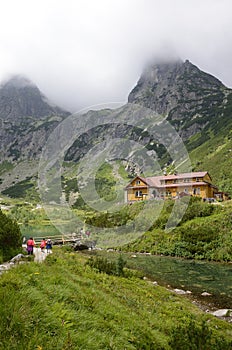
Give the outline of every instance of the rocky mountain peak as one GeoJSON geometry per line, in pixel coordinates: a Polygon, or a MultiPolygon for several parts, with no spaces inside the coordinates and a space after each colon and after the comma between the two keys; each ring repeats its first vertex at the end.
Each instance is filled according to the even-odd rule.
{"type": "Polygon", "coordinates": [[[3,82],[0,86],[0,116],[1,120],[12,120],[16,121],[23,118],[24,119],[27,117],[39,118],[47,116],[56,115],[67,115],[67,112],[49,102],[47,98],[43,95],[37,86],[27,78],[23,76],[19,75],[15,75],[8,80],[3,82]]]}
{"type": "Polygon", "coordinates": [[[10,87],[17,88],[22,88],[30,86],[31,87],[36,87],[36,85],[29,80],[26,76],[20,75],[13,75],[7,80],[3,82],[2,83],[0,87],[3,88],[12,88],[10,87]]]}
{"type": "Polygon", "coordinates": [[[216,78],[202,71],[188,60],[184,62],[180,59],[172,61],[160,62],[147,66],[134,89],[129,93],[128,102],[133,103],[137,103],[156,111],[158,113],[168,115],[171,110],[184,101],[189,100],[195,101],[211,93],[219,92],[218,91],[225,86],[216,78]]]}
{"type": "Polygon", "coordinates": [[[0,86],[0,138],[0,151],[1,161],[6,160],[12,162],[38,158],[42,148],[45,143],[48,136],[57,125],[62,120],[69,115],[69,112],[65,111],[49,102],[36,85],[24,76],[16,75],[5,81],[0,86]]]}

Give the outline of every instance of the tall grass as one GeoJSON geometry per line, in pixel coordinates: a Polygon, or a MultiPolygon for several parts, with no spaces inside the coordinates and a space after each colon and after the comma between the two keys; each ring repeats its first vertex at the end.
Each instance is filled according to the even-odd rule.
{"type": "Polygon", "coordinates": [[[3,274],[0,278],[0,329],[1,333],[0,348],[8,350],[47,349],[81,349],[86,350],[107,349],[176,349],[176,343],[179,349],[195,349],[201,343],[200,349],[220,350],[228,350],[232,345],[231,337],[232,331],[232,326],[219,320],[208,314],[204,314],[187,301],[161,287],[154,286],[145,281],[134,278],[125,278],[97,272],[86,264],[87,257],[58,248],[41,264],[32,263],[20,265],[3,274]]]}

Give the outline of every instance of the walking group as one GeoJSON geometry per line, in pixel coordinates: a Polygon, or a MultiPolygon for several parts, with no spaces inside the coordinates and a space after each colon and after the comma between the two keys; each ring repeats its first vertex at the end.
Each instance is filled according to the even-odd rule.
{"type": "MultiPolygon", "coordinates": [[[[43,238],[40,243],[39,249],[40,247],[42,253],[43,252],[47,252],[48,254],[52,252],[52,244],[53,246],[51,239],[47,239],[43,238]]],[[[33,255],[34,251],[34,249],[36,246],[35,242],[33,238],[34,237],[30,237],[27,242],[27,249],[28,255],[33,255]]]]}

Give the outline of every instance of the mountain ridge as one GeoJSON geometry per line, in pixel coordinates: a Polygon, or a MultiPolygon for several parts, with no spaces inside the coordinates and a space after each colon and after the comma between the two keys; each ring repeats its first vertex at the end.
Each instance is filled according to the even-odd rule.
{"type": "MultiPolygon", "coordinates": [[[[220,80],[209,74],[202,71],[189,61],[174,60],[174,61],[154,63],[146,68],[137,83],[128,96],[128,103],[148,108],[164,117],[175,129],[183,140],[189,152],[193,152],[193,170],[208,170],[219,183],[224,176],[220,169],[216,174],[213,167],[213,157],[209,158],[206,151],[205,161],[201,156],[205,144],[209,147],[212,155],[227,142],[226,149],[230,149],[230,130],[232,130],[232,90],[225,86],[220,80]],[[201,149],[198,155],[197,148],[201,149]]],[[[1,107],[2,91],[6,91],[6,84],[0,87],[0,116],[2,120],[3,127],[0,133],[3,141],[0,145],[1,160],[7,160],[15,162],[30,159],[38,159],[43,146],[48,136],[61,121],[68,116],[69,112],[64,111],[58,107],[51,106],[36,86],[28,80],[16,79],[7,85],[12,93],[16,90],[20,93],[27,93],[21,100],[25,101],[23,112],[14,113],[14,99],[10,100],[9,104],[5,105],[7,111],[11,103],[12,109],[5,116],[1,107]],[[36,113],[33,109],[41,103],[44,108],[36,113]],[[36,99],[30,97],[36,95],[36,99]],[[35,104],[31,107],[33,100],[35,104]],[[37,98],[40,99],[37,105],[37,98]]],[[[116,137],[120,138],[127,137],[139,142],[149,149],[150,154],[158,154],[158,159],[162,164],[169,161],[167,151],[163,160],[162,150],[155,142],[151,143],[147,134],[121,125],[116,131],[112,128],[104,126],[82,135],[70,148],[66,155],[65,161],[77,163],[83,156],[95,143],[108,138],[116,137]]],[[[104,115],[107,111],[91,111],[93,118],[104,115]]],[[[232,192],[232,188],[227,182],[226,189],[232,192]]],[[[232,179],[232,173],[227,171],[227,176],[232,179]]],[[[127,159],[136,162],[136,154],[133,159],[127,159]]],[[[19,107],[16,102],[15,111],[19,107]]],[[[119,109],[119,114],[125,111],[119,109]]],[[[228,162],[225,157],[225,167],[228,162]]]]}
{"type": "Polygon", "coordinates": [[[51,115],[62,115],[68,113],[50,102],[48,100],[41,92],[37,86],[31,81],[23,76],[19,75],[14,75],[8,80],[4,82],[0,85],[0,116],[3,121],[12,120],[20,118],[31,117],[39,118],[51,115]]]}
{"type": "Polygon", "coordinates": [[[129,95],[128,102],[139,104],[156,111],[157,113],[165,115],[170,122],[180,134],[185,141],[196,133],[204,129],[207,124],[216,112],[215,109],[221,107],[225,102],[228,95],[232,95],[232,90],[224,86],[221,81],[209,74],[204,72],[187,60],[185,62],[181,61],[175,61],[167,63],[157,64],[147,67],[140,78],[137,84],[129,95]]]}

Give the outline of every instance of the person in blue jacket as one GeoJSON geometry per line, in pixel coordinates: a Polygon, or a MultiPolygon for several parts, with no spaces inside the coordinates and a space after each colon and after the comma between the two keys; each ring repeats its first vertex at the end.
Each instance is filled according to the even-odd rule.
{"type": "Polygon", "coordinates": [[[48,239],[46,243],[46,245],[47,253],[51,253],[52,249],[52,243],[51,239],[48,239]]]}

